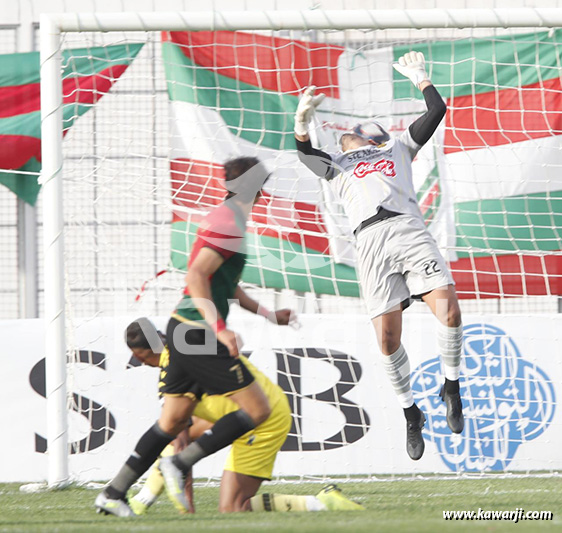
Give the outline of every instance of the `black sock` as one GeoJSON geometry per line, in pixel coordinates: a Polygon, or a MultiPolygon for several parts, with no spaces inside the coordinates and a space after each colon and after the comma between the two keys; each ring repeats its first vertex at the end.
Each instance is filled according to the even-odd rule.
{"type": "Polygon", "coordinates": [[[459,382],[458,378],[457,380],[450,380],[446,378],[444,386],[447,393],[454,394],[458,394],[460,391],[459,382]]]}
{"type": "Polygon", "coordinates": [[[104,492],[108,498],[116,500],[121,499],[125,499],[125,493],[119,491],[110,485],[104,489],[104,492]]]}
{"type": "Polygon", "coordinates": [[[229,445],[235,440],[249,431],[255,428],[254,422],[246,412],[240,409],[240,410],[227,414],[217,421],[212,428],[208,430],[198,439],[176,455],[173,460],[175,465],[184,471],[186,471],[190,468],[200,459],[224,448],[229,445]]]}
{"type": "Polygon", "coordinates": [[[135,448],[134,453],[130,456],[126,462],[140,477],[156,460],[160,454],[169,443],[175,439],[175,436],[166,433],[160,429],[158,423],[155,423],[139,440],[135,448]]]}
{"type": "Polygon", "coordinates": [[[112,499],[123,499],[128,490],[131,486],[154,462],[158,457],[162,451],[175,437],[164,432],[160,428],[156,422],[140,439],[136,445],[134,453],[128,458],[125,464],[111,483],[105,490],[105,494],[112,499]]]}
{"type": "Polygon", "coordinates": [[[212,428],[203,434],[200,438],[195,441],[204,451],[208,456],[224,448],[232,443],[236,439],[255,428],[255,424],[249,415],[244,411],[240,409],[224,416],[216,422],[212,428]]]}
{"type": "Polygon", "coordinates": [[[420,418],[420,411],[417,405],[415,403],[411,406],[403,409],[406,419],[409,421],[417,422],[420,418]]]}

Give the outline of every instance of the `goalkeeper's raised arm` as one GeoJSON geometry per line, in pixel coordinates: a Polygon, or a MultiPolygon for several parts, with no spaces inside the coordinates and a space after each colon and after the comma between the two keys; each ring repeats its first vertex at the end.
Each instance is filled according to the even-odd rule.
{"type": "Polygon", "coordinates": [[[309,134],[309,125],[314,113],[316,109],[324,99],[325,95],[321,93],[316,95],[316,86],[311,86],[306,88],[296,110],[295,117],[295,124],[294,128],[297,150],[300,161],[308,167],[312,172],[321,177],[331,178],[333,174],[332,160],[329,154],[320,150],[313,148],[309,134]]]}
{"type": "Polygon", "coordinates": [[[408,52],[392,65],[397,71],[409,79],[423,94],[427,107],[427,111],[410,125],[409,129],[411,137],[418,145],[423,146],[431,137],[446,113],[446,105],[435,87],[428,77],[425,67],[425,60],[424,55],[420,52],[408,52]]]}

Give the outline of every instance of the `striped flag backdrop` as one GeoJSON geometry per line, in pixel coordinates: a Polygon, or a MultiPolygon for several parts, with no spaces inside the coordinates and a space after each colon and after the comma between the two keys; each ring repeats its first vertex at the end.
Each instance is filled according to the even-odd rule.
{"type": "Polygon", "coordinates": [[[257,206],[249,230],[252,256],[243,279],[264,286],[354,296],[359,295],[350,227],[328,188],[297,161],[292,131],[294,114],[302,88],[314,84],[328,96],[317,113],[314,135],[317,145],[335,152],[340,133],[356,123],[376,115],[397,135],[425,110],[422,94],[392,68],[392,63],[411,48],[424,52],[431,78],[449,106],[444,123],[414,161],[414,179],[423,216],[451,265],[461,298],[532,294],[562,294],[562,146],[562,89],[560,85],[560,31],[418,44],[369,50],[245,33],[244,32],[172,32],[163,34],[163,52],[171,109],[171,170],[174,207],[172,264],[185,269],[190,240],[202,215],[225,195],[221,183],[222,163],[236,155],[254,155],[264,160],[274,174],[257,206]]]}
{"type": "MultiPolygon", "coordinates": [[[[6,186],[29,204],[35,205],[40,188],[37,182],[37,174],[41,169],[40,63],[39,52],[0,55],[0,168],[6,172],[0,172],[0,184],[6,186]]],[[[95,48],[62,50],[63,75],[63,110],[64,130],[65,134],[77,118],[87,112],[103,95],[109,91],[113,84],[123,73],[139,52],[143,44],[130,44],[95,48]]]]}

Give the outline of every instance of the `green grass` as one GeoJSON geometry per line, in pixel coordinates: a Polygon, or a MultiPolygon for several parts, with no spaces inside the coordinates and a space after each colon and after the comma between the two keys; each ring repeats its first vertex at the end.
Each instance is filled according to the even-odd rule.
{"type": "MultiPolygon", "coordinates": [[[[242,513],[231,515],[220,515],[216,512],[218,497],[218,487],[195,487],[196,515],[180,516],[163,495],[148,514],[134,519],[123,519],[95,514],[93,504],[98,490],[79,488],[28,494],[19,491],[19,484],[0,484],[0,532],[95,532],[99,533],[132,531],[165,533],[182,531],[197,532],[278,532],[297,533],[314,532],[323,533],[340,532],[422,532],[441,533],[445,531],[498,531],[513,532],[562,531],[562,479],[558,477],[515,477],[509,478],[453,479],[432,479],[401,481],[350,482],[340,484],[345,494],[361,503],[368,509],[364,512],[279,513],[242,513]],[[526,511],[539,510],[553,511],[553,521],[524,521],[516,524],[506,521],[447,521],[443,519],[443,510],[514,510],[521,507],[526,511]]],[[[266,492],[314,494],[322,487],[317,484],[276,484],[263,487],[266,492]]]]}

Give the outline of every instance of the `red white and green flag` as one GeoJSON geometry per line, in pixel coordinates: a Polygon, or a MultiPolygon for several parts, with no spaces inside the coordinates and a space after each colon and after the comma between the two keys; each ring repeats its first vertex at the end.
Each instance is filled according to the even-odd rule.
{"type": "MultiPolygon", "coordinates": [[[[0,55],[0,183],[8,188],[29,204],[34,205],[40,190],[37,180],[41,167],[40,69],[39,52],[0,55]]],[[[63,77],[63,110],[64,132],[68,131],[76,119],[88,111],[112,86],[134,59],[142,47],[142,43],[83,49],[70,49],[62,51],[63,77]]]]}
{"type": "MultiPolygon", "coordinates": [[[[293,118],[300,92],[312,83],[328,96],[316,114],[315,141],[329,151],[337,151],[337,138],[347,128],[370,117],[381,117],[394,134],[400,133],[426,108],[420,93],[390,65],[411,48],[407,46],[358,51],[339,46],[237,32],[173,32],[163,34],[163,55],[171,107],[171,168],[174,209],[172,266],[185,269],[190,242],[201,216],[222,199],[221,170],[224,161],[240,154],[260,157],[274,173],[256,210],[249,232],[252,255],[242,279],[264,286],[355,296],[359,294],[349,225],[327,186],[298,162],[293,137],[293,118]]],[[[561,31],[417,44],[414,48],[425,53],[431,77],[449,106],[445,122],[414,161],[414,178],[422,213],[451,265],[461,297],[562,293],[562,220],[562,92],[559,73],[561,31]]]]}
{"type": "Polygon", "coordinates": [[[222,200],[225,191],[221,184],[222,165],[227,159],[242,155],[259,157],[273,173],[256,208],[248,237],[250,258],[243,275],[243,280],[264,286],[326,293],[359,294],[354,267],[334,262],[330,250],[330,241],[322,206],[322,186],[318,179],[298,162],[294,144],[293,119],[301,90],[311,83],[319,86],[333,98],[338,99],[338,64],[344,48],[238,32],[173,32],[163,34],[162,49],[171,105],[170,135],[172,184],[174,207],[172,239],[172,265],[184,270],[191,240],[202,214],[222,200]]]}
{"type": "MultiPolygon", "coordinates": [[[[431,60],[432,68],[431,77],[448,104],[443,137],[442,158],[438,159],[444,204],[440,232],[448,234],[448,254],[459,290],[467,297],[477,292],[482,296],[536,294],[562,294],[562,90],[560,74],[560,48],[562,32],[557,30],[511,36],[438,42],[417,48],[431,60]]],[[[394,99],[402,99],[411,94],[412,87],[395,76],[394,99]]],[[[395,59],[407,50],[394,48],[393,55],[395,59]]]]}

